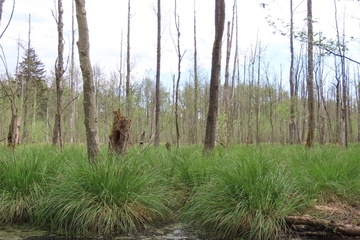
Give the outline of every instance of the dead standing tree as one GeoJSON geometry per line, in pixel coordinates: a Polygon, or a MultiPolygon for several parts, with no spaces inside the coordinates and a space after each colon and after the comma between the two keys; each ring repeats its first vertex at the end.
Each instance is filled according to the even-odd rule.
{"type": "Polygon", "coordinates": [[[89,32],[87,21],[85,5],[85,0],[75,0],[76,6],[76,15],[78,24],[79,38],[77,43],[78,47],[80,66],[82,72],[83,80],[83,86],[84,98],[83,102],[85,117],[86,138],[87,142],[88,159],[90,163],[95,163],[100,156],[99,139],[98,140],[97,121],[96,115],[95,102],[95,97],[93,75],[90,59],[90,55],[89,32]]]}
{"type": "Polygon", "coordinates": [[[177,4],[176,0],[175,1],[175,7],[174,14],[175,24],[177,32],[177,42],[175,43],[174,39],[173,41],[177,52],[178,62],[178,72],[176,84],[176,88],[175,111],[176,134],[177,138],[176,143],[178,149],[180,146],[180,138],[179,119],[178,103],[179,101],[179,84],[181,77],[181,62],[185,53],[185,50],[182,55],[181,53],[180,46],[180,21],[179,17],[177,13],[177,4]]]}
{"type": "Polygon", "coordinates": [[[128,150],[130,134],[131,120],[123,116],[121,116],[120,109],[116,110],[118,111],[113,111],[114,115],[113,125],[111,133],[109,136],[109,146],[108,151],[113,153],[116,154],[126,154],[128,150]]]}
{"type": "Polygon", "coordinates": [[[221,68],[221,54],[222,38],[224,29],[225,15],[225,0],[215,0],[215,37],[213,45],[212,58],[211,78],[210,83],[210,95],[209,106],[206,125],[206,132],[204,144],[204,152],[209,150],[213,150],[215,147],[216,136],[218,115],[219,97],[220,74],[221,68]]]}
{"type": "Polygon", "coordinates": [[[308,95],[308,130],[306,142],[306,147],[312,147],[313,145],[314,140],[315,122],[314,96],[313,71],[313,27],[312,23],[313,19],[312,12],[312,0],[307,0],[307,15],[308,37],[308,67],[307,85],[308,95]]]}
{"type": "Polygon", "coordinates": [[[52,143],[55,146],[59,144],[62,150],[63,145],[62,138],[62,124],[61,117],[63,109],[62,110],[63,92],[63,75],[65,71],[64,68],[63,49],[64,49],[63,26],[64,25],[63,20],[63,9],[62,0],[58,0],[58,6],[57,4],[58,11],[58,15],[52,13],[57,25],[58,35],[58,57],[56,61],[55,71],[56,81],[56,110],[54,123],[52,143]]]}
{"type": "MultiPolygon", "coordinates": [[[[7,89],[4,83],[0,80],[0,84],[3,89],[5,93],[5,96],[8,97],[8,98],[10,102],[12,115],[7,139],[8,141],[8,145],[15,149],[16,145],[20,144],[19,143],[20,130],[21,116],[18,115],[18,108],[16,104],[16,95],[17,97],[16,91],[14,91],[11,87],[11,78],[9,74],[6,62],[5,54],[4,53],[2,47],[1,48],[2,53],[1,60],[5,67],[6,74],[7,78],[9,81],[9,89],[7,89]]],[[[0,37],[1,38],[7,29],[12,19],[15,7],[15,0],[13,2],[13,6],[9,21],[8,22],[5,28],[1,34],[0,37]]],[[[3,9],[3,5],[5,1],[6,0],[0,0],[0,21],[1,23],[3,9]]]]}

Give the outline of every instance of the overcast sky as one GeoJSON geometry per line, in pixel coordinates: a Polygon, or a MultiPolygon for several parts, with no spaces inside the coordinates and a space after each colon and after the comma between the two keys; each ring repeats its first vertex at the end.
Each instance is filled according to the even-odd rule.
{"type": "MultiPolygon", "coordinates": [[[[57,31],[55,21],[52,15],[55,5],[53,0],[16,0],[14,16],[8,29],[0,41],[6,56],[10,72],[15,68],[17,53],[17,43],[19,39],[26,47],[28,36],[28,26],[29,14],[31,14],[31,44],[46,67],[48,73],[53,70],[57,52],[57,31]]],[[[87,0],[86,7],[90,34],[91,56],[92,65],[98,65],[107,73],[119,69],[121,42],[123,33],[123,54],[126,54],[127,12],[127,0],[87,0]]],[[[240,49],[243,55],[255,45],[256,39],[260,40],[262,45],[267,47],[267,57],[277,64],[289,62],[288,57],[289,53],[288,38],[278,34],[273,34],[274,28],[268,26],[265,17],[271,15],[273,20],[282,19],[287,23],[289,18],[289,0],[238,0],[239,42],[240,49]],[[270,2],[269,6],[264,9],[259,6],[264,2],[270,2]]],[[[133,76],[140,77],[146,74],[155,75],[156,59],[156,15],[154,9],[156,5],[156,0],[131,0],[131,55],[134,66],[132,72],[133,76]]],[[[214,0],[196,0],[197,28],[199,63],[203,69],[211,68],[211,54],[214,37],[214,0]]],[[[170,33],[176,39],[174,20],[174,0],[162,0],[162,21],[162,73],[175,73],[177,69],[177,57],[170,33]]],[[[178,14],[180,19],[181,45],[181,52],[186,51],[182,65],[182,72],[187,72],[191,67],[193,56],[193,18],[194,0],[177,0],[178,14]]],[[[313,15],[316,20],[315,31],[321,30],[330,37],[335,36],[334,0],[313,0],[313,15]]],[[[337,1],[339,18],[346,17],[345,26],[348,36],[359,37],[360,2],[356,1],[337,1]]],[[[71,0],[63,0],[64,14],[65,58],[69,55],[71,32],[71,0]]],[[[295,16],[296,26],[300,29],[305,26],[306,10],[306,0],[293,0],[296,8],[295,16]]],[[[5,26],[12,8],[13,0],[6,0],[1,25],[1,32],[5,26]]],[[[226,20],[231,20],[233,0],[226,0],[227,11],[226,20]]],[[[4,72],[3,64],[0,65],[0,73],[4,72]]],[[[171,79],[162,79],[162,81],[171,81],[171,79]]],[[[20,56],[25,55],[21,49],[20,56]]]]}

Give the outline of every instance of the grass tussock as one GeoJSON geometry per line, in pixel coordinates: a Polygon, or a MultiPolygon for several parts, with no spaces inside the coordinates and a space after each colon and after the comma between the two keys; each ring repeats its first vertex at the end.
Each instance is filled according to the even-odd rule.
{"type": "Polygon", "coordinates": [[[192,223],[201,228],[203,228],[212,235],[222,239],[232,239],[238,236],[244,237],[247,239],[275,239],[281,236],[282,232],[286,227],[284,223],[284,216],[297,210],[301,207],[304,199],[298,191],[297,184],[286,171],[284,167],[279,167],[274,160],[268,158],[260,152],[248,152],[248,148],[245,152],[238,151],[225,161],[218,161],[218,165],[212,169],[212,180],[202,185],[194,195],[191,201],[184,207],[181,218],[192,223]]]}
{"type": "Polygon", "coordinates": [[[110,157],[103,148],[103,156],[97,164],[88,164],[85,146],[68,146],[62,151],[50,146],[42,145],[20,146],[15,152],[0,146],[0,223],[18,223],[29,222],[36,226],[67,235],[90,236],[105,236],[131,233],[149,225],[172,221],[176,218],[220,239],[281,239],[288,229],[284,221],[286,215],[298,214],[311,208],[311,204],[335,201],[346,203],[359,203],[360,199],[360,148],[354,144],[347,149],[330,146],[316,147],[309,149],[299,146],[264,145],[258,146],[231,146],[227,149],[220,147],[204,155],[201,146],[186,146],[168,151],[165,147],[141,149],[133,147],[125,157],[110,157]]]}
{"type": "Polygon", "coordinates": [[[49,194],[41,203],[36,213],[36,218],[41,226],[46,226],[49,222],[52,230],[58,232],[64,231],[68,234],[85,235],[97,234],[98,235],[110,235],[116,233],[126,233],[133,232],[137,229],[142,227],[145,223],[152,223],[167,220],[172,214],[171,206],[174,198],[169,188],[165,183],[162,175],[159,169],[152,168],[146,162],[141,159],[125,159],[107,158],[95,165],[89,165],[85,158],[75,161],[69,163],[62,173],[58,181],[49,194]]]}

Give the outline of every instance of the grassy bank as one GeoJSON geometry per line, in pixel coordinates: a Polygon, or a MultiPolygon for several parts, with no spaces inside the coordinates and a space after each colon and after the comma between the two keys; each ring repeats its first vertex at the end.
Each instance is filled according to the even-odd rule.
{"type": "Polygon", "coordinates": [[[105,236],[131,233],[146,226],[159,224],[176,220],[189,223],[219,239],[230,239],[242,237],[249,239],[271,239],[280,238],[288,230],[284,220],[286,215],[298,214],[319,202],[339,201],[345,203],[352,204],[359,201],[360,193],[360,147],[355,144],[347,149],[332,146],[316,147],[312,149],[305,149],[301,146],[279,146],[275,145],[251,146],[233,146],[225,150],[220,147],[206,156],[202,156],[202,146],[185,146],[178,150],[167,151],[165,147],[149,148],[140,153],[140,149],[132,148],[126,157],[118,158],[107,155],[104,148],[102,160],[97,165],[88,165],[85,146],[68,146],[62,152],[50,146],[36,145],[34,146],[20,146],[15,153],[2,146],[0,151],[0,222],[14,224],[27,222],[37,227],[68,235],[88,236],[99,235],[105,236]]]}

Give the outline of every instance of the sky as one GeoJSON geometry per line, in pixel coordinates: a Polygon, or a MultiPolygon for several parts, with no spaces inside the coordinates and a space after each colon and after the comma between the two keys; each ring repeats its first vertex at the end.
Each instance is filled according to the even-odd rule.
{"type": "MultiPolygon", "coordinates": [[[[14,71],[17,59],[18,42],[27,47],[28,40],[29,14],[31,15],[31,44],[44,64],[48,74],[53,71],[57,53],[57,28],[52,12],[55,12],[55,0],[16,0],[14,16],[7,30],[0,41],[4,51],[10,72],[14,71]]],[[[270,15],[272,20],[278,24],[281,20],[289,23],[289,0],[238,0],[239,44],[241,57],[246,55],[259,40],[262,46],[266,46],[266,55],[275,67],[281,64],[287,65],[289,61],[289,38],[278,33],[274,34],[274,28],[268,25],[265,17],[270,15]],[[269,3],[265,8],[260,7],[260,3],[269,3]]],[[[106,73],[113,71],[118,71],[120,63],[121,42],[124,57],[126,52],[127,16],[127,0],[86,0],[86,6],[90,39],[90,54],[92,65],[97,65],[106,73]]],[[[155,77],[156,63],[157,20],[155,11],[157,0],[131,0],[131,31],[130,35],[131,47],[132,75],[135,80],[145,76],[155,77]]],[[[345,19],[345,30],[347,36],[360,37],[360,5],[359,1],[343,0],[313,0],[314,31],[322,31],[329,37],[335,36],[334,1],[338,6],[338,19],[345,19]]],[[[202,69],[211,69],[211,56],[214,37],[214,10],[215,0],[196,0],[198,62],[202,69]]],[[[162,0],[162,60],[161,64],[162,82],[172,83],[171,75],[177,73],[177,57],[173,40],[177,38],[174,21],[175,0],[162,0]]],[[[184,55],[182,63],[182,73],[188,73],[192,67],[193,53],[193,22],[194,0],[179,0],[176,5],[180,23],[180,48],[184,55]]],[[[70,0],[63,0],[64,14],[65,59],[70,55],[71,29],[71,14],[72,8],[70,0]]],[[[295,24],[298,29],[305,29],[306,7],[306,0],[293,0],[295,9],[295,24]]],[[[2,32],[6,25],[12,8],[13,0],[5,0],[0,30],[2,32]]],[[[232,12],[233,0],[226,0],[226,22],[232,20],[232,12]]],[[[352,52],[355,59],[359,54],[353,52],[360,52],[357,46],[358,39],[352,52]]],[[[0,74],[4,73],[4,65],[0,63],[0,74]]],[[[24,51],[20,48],[20,57],[24,56],[24,51]]],[[[182,74],[183,78],[189,78],[187,74],[182,74]]],[[[223,62],[226,57],[223,53],[223,62]]],[[[75,18],[75,29],[77,24],[75,18]]],[[[223,50],[226,45],[224,41],[223,50]]]]}

